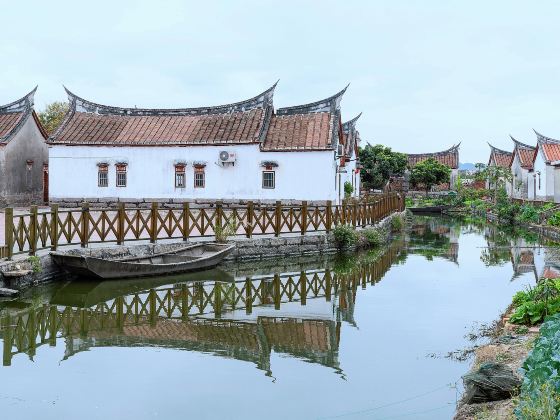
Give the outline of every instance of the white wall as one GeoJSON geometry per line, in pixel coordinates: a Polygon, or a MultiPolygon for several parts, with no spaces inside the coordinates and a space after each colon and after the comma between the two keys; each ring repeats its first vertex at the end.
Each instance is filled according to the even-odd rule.
{"type": "Polygon", "coordinates": [[[50,195],[52,199],[117,197],[122,199],[131,198],[238,199],[295,200],[336,200],[338,196],[335,180],[336,164],[334,151],[300,152],[260,152],[258,145],[251,145],[170,147],[148,147],[66,146],[56,145],[50,147],[50,195]],[[279,165],[276,170],[276,189],[262,189],[262,160],[276,161],[279,165]],[[206,188],[194,188],[192,161],[206,161],[206,188]],[[128,161],[127,176],[127,187],[116,188],[115,162],[128,161]],[[186,189],[175,188],[175,171],[174,162],[186,161],[186,189]],[[98,166],[100,162],[109,162],[109,187],[98,187],[98,166]],[[237,160],[234,166],[224,166],[216,163],[221,149],[237,153],[237,160]]]}
{"type": "MultiPolygon", "coordinates": [[[[528,198],[529,186],[528,179],[529,174],[528,170],[521,167],[518,155],[516,154],[511,168],[512,172],[512,187],[513,191],[512,196],[516,198],[528,198]],[[521,181],[521,186],[517,189],[517,183],[521,181]]],[[[531,190],[532,190],[532,185],[530,186],[531,190]]]]}
{"type": "Polygon", "coordinates": [[[535,188],[535,195],[531,194],[529,196],[530,199],[545,200],[547,196],[548,183],[549,184],[553,185],[548,176],[547,166],[544,161],[542,156],[542,152],[539,150],[536,157],[534,164],[534,169],[529,178],[530,188],[533,189],[533,183],[535,188]],[[540,186],[539,183],[539,172],[540,174],[540,186]]]}

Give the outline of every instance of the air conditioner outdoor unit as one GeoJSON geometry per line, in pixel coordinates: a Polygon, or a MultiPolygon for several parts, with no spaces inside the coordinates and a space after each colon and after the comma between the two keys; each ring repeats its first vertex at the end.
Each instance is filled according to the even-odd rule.
{"type": "Polygon", "coordinates": [[[219,154],[219,159],[220,163],[225,164],[229,163],[234,164],[235,164],[236,160],[236,155],[234,152],[222,151],[219,154]]]}

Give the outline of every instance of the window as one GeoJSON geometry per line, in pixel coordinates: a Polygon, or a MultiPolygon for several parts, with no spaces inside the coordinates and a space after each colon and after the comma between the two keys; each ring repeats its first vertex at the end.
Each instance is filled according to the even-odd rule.
{"type": "Polygon", "coordinates": [[[265,189],[274,189],[275,187],[275,172],[273,171],[263,171],[262,174],[262,188],[265,189]]]}
{"type": "Polygon", "coordinates": [[[119,187],[126,187],[127,185],[127,165],[125,164],[117,164],[116,167],[116,186],[119,187]]]}
{"type": "Polygon", "coordinates": [[[194,178],[194,187],[197,188],[205,188],[205,172],[204,167],[195,167],[194,178]]]}
{"type": "Polygon", "coordinates": [[[177,164],[176,166],[175,164],[175,188],[186,188],[186,184],[185,165],[181,165],[177,164]]]}
{"type": "Polygon", "coordinates": [[[104,164],[102,165],[98,165],[98,187],[108,187],[108,165],[104,164]]]}

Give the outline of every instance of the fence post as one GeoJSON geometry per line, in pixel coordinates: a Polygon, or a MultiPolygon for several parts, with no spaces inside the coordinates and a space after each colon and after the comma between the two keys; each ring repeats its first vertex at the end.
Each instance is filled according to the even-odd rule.
{"type": "Polygon", "coordinates": [[[246,234],[247,238],[251,238],[252,234],[253,226],[254,210],[254,206],[253,201],[248,201],[247,204],[246,218],[247,216],[246,234]]]}
{"type": "Polygon", "coordinates": [[[51,246],[51,250],[55,251],[57,249],[58,245],[58,210],[59,212],[58,204],[51,204],[51,215],[50,230],[51,246]]]}
{"type": "Polygon", "coordinates": [[[353,209],[352,222],[354,227],[358,226],[357,225],[357,217],[358,207],[357,202],[354,202],[353,205],[353,209]]]}
{"type": "Polygon", "coordinates": [[[117,243],[118,245],[122,245],[124,243],[125,235],[124,233],[125,229],[124,225],[125,221],[125,203],[123,202],[118,202],[117,213],[117,243]]]}
{"type": "Polygon", "coordinates": [[[326,231],[327,233],[331,231],[332,227],[332,201],[330,200],[327,201],[326,212],[326,231]]]}
{"type": "Polygon", "coordinates": [[[30,212],[29,235],[28,240],[29,238],[29,255],[35,255],[37,247],[37,229],[38,209],[36,205],[30,207],[30,212]]]}
{"type": "Polygon", "coordinates": [[[214,223],[214,231],[221,228],[223,224],[222,221],[223,205],[221,201],[216,201],[216,211],[215,216],[216,220],[214,223]]]}
{"type": "Polygon", "coordinates": [[[14,228],[13,221],[13,208],[5,208],[5,243],[7,247],[7,258],[11,261],[13,254],[14,241],[14,237],[13,228],[14,228]]]}
{"type": "Polygon", "coordinates": [[[301,229],[301,235],[303,235],[306,233],[307,221],[307,212],[308,214],[307,207],[307,201],[302,201],[301,214],[301,222],[302,220],[301,229]]]}
{"type": "Polygon", "coordinates": [[[346,224],[347,219],[346,216],[346,206],[347,204],[345,199],[343,199],[342,202],[342,207],[341,220],[341,224],[346,224]]]}
{"type": "Polygon", "coordinates": [[[87,202],[83,202],[81,208],[81,247],[84,248],[87,246],[89,235],[89,205],[87,202]]]}
{"type": "Polygon", "coordinates": [[[158,234],[157,230],[158,208],[158,203],[156,202],[152,202],[151,209],[151,216],[150,223],[151,221],[150,241],[151,243],[155,243],[157,239],[158,234]]]}
{"type": "Polygon", "coordinates": [[[276,201],[275,208],[275,227],[274,225],[275,231],[275,236],[280,236],[281,230],[281,216],[282,210],[281,201],[276,201]]]}
{"type": "Polygon", "coordinates": [[[183,241],[187,241],[189,236],[190,222],[190,210],[189,203],[187,202],[183,202],[182,221],[183,227],[182,225],[183,235],[183,241]]]}

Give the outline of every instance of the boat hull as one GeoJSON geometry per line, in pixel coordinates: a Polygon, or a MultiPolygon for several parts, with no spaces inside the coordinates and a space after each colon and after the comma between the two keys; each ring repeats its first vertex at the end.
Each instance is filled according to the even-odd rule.
{"type": "Polygon", "coordinates": [[[212,268],[218,264],[234,249],[234,245],[203,244],[188,247],[182,250],[169,253],[130,259],[112,260],[80,255],[71,255],[60,253],[50,253],[56,263],[71,273],[81,277],[100,279],[119,279],[162,276],[197,271],[212,268]]]}

